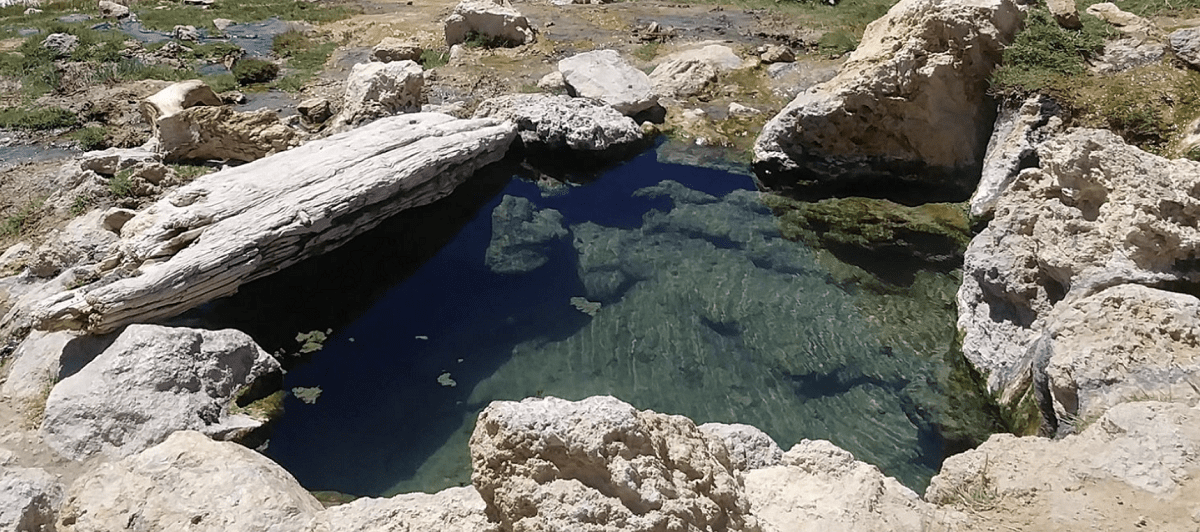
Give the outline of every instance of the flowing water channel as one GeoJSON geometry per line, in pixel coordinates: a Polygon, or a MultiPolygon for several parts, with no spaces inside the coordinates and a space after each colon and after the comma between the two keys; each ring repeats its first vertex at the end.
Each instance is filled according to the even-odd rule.
{"type": "Polygon", "coordinates": [[[444,201],[405,213],[341,249],[253,285],[186,318],[210,326],[237,326],[267,346],[296,350],[296,332],[328,331],[323,348],[292,367],[285,377],[285,409],[264,452],[294,474],[308,489],[372,495],[435,490],[471,482],[467,442],[476,414],[491,401],[550,395],[570,399],[609,393],[640,408],[686,415],[698,422],[748,423],[764,430],[786,449],[801,439],[829,439],[921,492],[947,453],[963,446],[963,424],[986,425],[991,419],[973,389],[965,389],[956,360],[953,301],[956,272],[918,272],[911,285],[882,291],[859,289],[820,252],[781,238],[776,218],[763,206],[750,176],[660,162],[652,150],[584,184],[541,186],[504,168],[479,176],[444,201]]]}

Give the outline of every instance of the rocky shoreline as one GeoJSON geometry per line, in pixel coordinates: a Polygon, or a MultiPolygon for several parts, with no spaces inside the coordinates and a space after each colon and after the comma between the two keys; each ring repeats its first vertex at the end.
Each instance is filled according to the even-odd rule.
{"type": "MultiPolygon", "coordinates": [[[[54,171],[47,203],[62,216],[84,195],[120,190],[121,204],[77,214],[36,243],[13,243],[0,256],[4,383],[0,391],[0,531],[185,530],[750,530],[1194,530],[1200,517],[1195,478],[1200,478],[1200,322],[1200,162],[1151,153],[1111,131],[1081,126],[1044,94],[994,103],[987,84],[1033,8],[1005,0],[903,0],[865,30],[860,46],[833,72],[787,78],[789,103],[771,118],[738,98],[766,108],[781,99],[761,80],[777,65],[792,65],[792,51],[765,47],[754,57],[729,42],[691,42],[638,68],[628,54],[611,48],[562,54],[549,73],[537,72],[541,94],[495,94],[433,103],[463,86],[432,85],[523,49],[549,45],[518,4],[463,0],[439,28],[454,68],[434,74],[417,63],[429,36],[383,44],[347,72],[338,101],[308,99],[290,119],[268,111],[238,112],[202,81],[139,87],[135,101],[150,139],[144,146],[88,152],[54,171]],[[996,434],[978,447],[949,458],[922,495],[828,442],[804,440],[785,451],[761,431],[750,426],[705,424],[598,396],[574,402],[551,397],[494,402],[481,413],[470,440],[473,485],[427,494],[362,499],[326,508],[282,468],[245,446],[279,406],[280,363],[243,333],[166,327],[152,324],[236,291],[237,287],[339,246],[402,210],[435,202],[474,174],[506,158],[545,178],[613,161],[644,148],[663,129],[703,142],[753,142],[754,166],[762,186],[821,203],[774,200],[770,207],[796,227],[796,237],[945,265],[964,263],[956,303],[962,350],[1019,434],[996,434]],[[908,194],[958,197],[980,230],[971,236],[965,212],[924,200],[919,208],[841,196],[882,196],[904,189],[908,194]],[[198,159],[244,162],[196,177],[174,163],[198,159]],[[842,211],[854,222],[830,223],[842,211]],[[463,45],[483,39],[487,51],[463,45]]],[[[1087,8],[1124,36],[1107,44],[1098,72],[1137,68],[1143,56],[1173,54],[1184,63],[1194,54],[1189,28],[1171,34],[1108,3],[1087,8]]],[[[1074,6],[1055,1],[1049,11],[1063,28],[1082,24],[1074,6]]],[[[636,32],[653,40],[671,33],[656,23],[636,32]]],[[[1186,154],[1192,138],[1183,131],[1168,146],[1186,154]]]]}

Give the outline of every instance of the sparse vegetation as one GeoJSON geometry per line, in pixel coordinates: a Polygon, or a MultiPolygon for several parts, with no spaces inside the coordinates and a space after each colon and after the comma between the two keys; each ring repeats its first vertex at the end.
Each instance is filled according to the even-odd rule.
{"type": "Polygon", "coordinates": [[[266,20],[273,17],[283,20],[321,23],[344,19],[360,11],[357,7],[346,4],[341,5],[324,3],[319,4],[302,0],[224,0],[205,9],[195,6],[172,4],[166,9],[157,9],[151,3],[137,10],[138,17],[147,28],[169,32],[175,25],[194,25],[211,33],[217,31],[210,21],[217,18],[224,18],[239,22],[250,22],[266,20]]]}
{"type": "Polygon", "coordinates": [[[133,184],[131,179],[133,170],[128,169],[119,171],[119,172],[109,179],[108,185],[108,189],[111,195],[116,198],[128,198],[134,196],[133,188],[133,184]]]}
{"type": "Polygon", "coordinates": [[[657,57],[659,49],[661,48],[661,44],[657,42],[650,42],[637,47],[632,53],[633,56],[643,61],[650,61],[657,57]]]}
{"type": "Polygon", "coordinates": [[[1045,90],[1058,90],[1073,77],[1081,75],[1086,71],[1086,61],[1101,52],[1109,29],[1106,23],[1090,15],[1082,14],[1083,28],[1079,30],[1071,30],[1060,27],[1044,7],[1030,9],[1026,17],[1025,27],[1005,51],[1002,64],[992,75],[992,91],[998,95],[1020,95],[1045,90]]]}
{"type": "Polygon", "coordinates": [[[102,149],[107,147],[107,128],[96,126],[82,128],[70,134],[71,137],[75,139],[83,150],[88,151],[102,149]]]}
{"type": "Polygon", "coordinates": [[[291,92],[299,91],[306,82],[321,69],[337,46],[335,42],[328,42],[313,38],[302,32],[292,30],[276,36],[272,45],[272,50],[275,55],[286,61],[286,65],[290,73],[274,84],[275,88],[291,92]]]}
{"type": "Polygon", "coordinates": [[[522,43],[496,36],[489,36],[473,31],[467,34],[466,39],[462,44],[465,48],[497,48],[517,46],[522,43]]]}
{"type": "Polygon", "coordinates": [[[214,169],[210,167],[201,165],[175,164],[168,165],[175,173],[178,179],[185,182],[190,181],[198,177],[212,172],[214,169]]]}
{"type": "Polygon", "coordinates": [[[0,222],[0,237],[6,237],[19,236],[31,225],[36,221],[41,212],[44,203],[44,199],[35,199],[27,203],[23,206],[17,209],[15,213],[5,216],[0,222]]]}
{"type": "Polygon", "coordinates": [[[226,74],[211,75],[202,78],[205,82],[214,92],[219,93],[227,92],[237,89],[239,85],[233,74],[226,74]]]}
{"type": "Polygon", "coordinates": [[[237,62],[234,66],[232,72],[233,76],[240,85],[250,85],[256,83],[265,83],[275,79],[279,72],[279,66],[272,62],[265,60],[254,58],[248,58],[237,62]]]}
{"type": "Polygon", "coordinates": [[[436,68],[447,64],[449,60],[449,53],[437,50],[424,50],[418,59],[418,63],[426,70],[436,68]]]}

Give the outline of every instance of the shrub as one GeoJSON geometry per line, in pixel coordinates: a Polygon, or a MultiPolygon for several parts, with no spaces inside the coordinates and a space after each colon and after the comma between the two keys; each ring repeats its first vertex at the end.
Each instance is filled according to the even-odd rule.
{"type": "Polygon", "coordinates": [[[1016,37],[1013,43],[1004,51],[1002,65],[992,74],[992,89],[997,94],[1026,94],[1049,88],[1059,79],[1082,74],[1086,69],[1086,61],[1102,51],[1109,28],[1106,23],[1090,15],[1082,15],[1083,28],[1077,31],[1060,27],[1045,8],[1031,9],[1026,18],[1025,27],[1016,37]]]}
{"type": "Polygon", "coordinates": [[[75,139],[83,150],[88,151],[106,148],[108,144],[107,139],[107,129],[103,127],[86,127],[72,133],[71,137],[75,139]]]}
{"type": "Polygon", "coordinates": [[[133,184],[131,178],[133,170],[122,170],[109,179],[108,186],[108,190],[113,197],[120,198],[134,197],[133,184]]]}
{"type": "Polygon", "coordinates": [[[247,85],[255,83],[264,83],[272,80],[279,74],[279,66],[269,61],[253,58],[248,58],[237,62],[233,68],[232,73],[237,82],[242,85],[247,85]]]}
{"type": "Polygon", "coordinates": [[[209,87],[216,93],[221,93],[231,91],[238,88],[238,83],[233,74],[220,74],[218,75],[206,76],[202,78],[209,87]]]}
{"type": "Polygon", "coordinates": [[[425,69],[430,69],[442,66],[448,63],[449,59],[449,53],[435,50],[424,50],[418,59],[418,63],[425,69]]]}

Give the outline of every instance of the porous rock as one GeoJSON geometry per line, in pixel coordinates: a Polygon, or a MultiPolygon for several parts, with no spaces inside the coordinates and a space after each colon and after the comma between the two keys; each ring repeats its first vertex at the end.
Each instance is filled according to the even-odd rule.
{"type": "Polygon", "coordinates": [[[334,120],[335,127],[359,125],[383,117],[406,112],[415,112],[421,110],[421,94],[424,81],[423,70],[417,63],[407,60],[385,63],[375,62],[355,64],[347,80],[342,110],[334,120]]]}
{"type": "Polygon", "coordinates": [[[211,331],[133,324],[122,332],[115,342],[79,371],[56,384],[46,401],[45,417],[41,430],[48,444],[60,454],[70,459],[81,460],[97,454],[120,457],[129,456],[161,442],[174,431],[197,430],[216,437],[232,437],[261,424],[247,417],[231,415],[228,408],[241,388],[253,384],[258,378],[281,371],[278,362],[256,345],[250,337],[236,330],[211,331]]]}
{"type": "Polygon", "coordinates": [[[562,214],[553,209],[536,209],[533,203],[526,198],[506,195],[492,213],[492,237],[485,254],[485,263],[491,271],[501,274],[515,274],[528,272],[537,269],[549,261],[552,242],[567,236],[568,232],[563,226],[562,214]]]}
{"type": "Polygon", "coordinates": [[[298,144],[299,138],[295,131],[282,123],[274,111],[266,109],[240,113],[228,107],[213,107],[203,106],[190,108],[175,114],[159,118],[155,123],[155,136],[158,143],[158,151],[166,162],[201,160],[231,160],[249,162],[285,150],[298,144]]]}
{"type": "Polygon", "coordinates": [[[333,507],[317,514],[305,530],[309,532],[337,532],[344,531],[367,532],[423,532],[436,530],[446,532],[497,532],[496,524],[489,522],[484,512],[485,505],[475,488],[467,486],[447,489],[434,494],[416,493],[399,494],[388,498],[361,498],[350,503],[333,507]]]}
{"type": "Polygon", "coordinates": [[[1192,27],[1178,30],[1171,33],[1168,38],[1170,48],[1176,57],[1183,61],[1193,68],[1200,68],[1200,27],[1192,27]]]}
{"type": "Polygon", "coordinates": [[[630,118],[608,106],[584,99],[542,94],[516,94],[487,99],[479,105],[475,112],[475,118],[490,118],[515,122],[525,147],[537,150],[569,150],[591,154],[601,158],[610,152],[622,150],[641,143],[643,137],[637,124],[630,118]]]}
{"type": "Polygon", "coordinates": [[[333,115],[333,110],[331,102],[324,98],[311,98],[300,102],[297,106],[297,111],[306,122],[313,124],[319,124],[323,123],[333,115]]]}
{"type": "Polygon", "coordinates": [[[687,97],[699,94],[711,83],[716,81],[720,73],[736,69],[741,66],[741,59],[727,46],[713,44],[702,47],[686,50],[669,55],[652,71],[649,77],[656,94],[661,97],[687,97]]]}
{"type": "Polygon", "coordinates": [[[633,67],[614,50],[598,50],[579,54],[559,61],[558,69],[562,74],[573,95],[598,100],[626,115],[632,115],[651,108],[657,103],[657,97],[654,93],[652,81],[645,73],[633,67]]]}
{"type": "Polygon", "coordinates": [[[654,530],[760,530],[724,447],[712,444],[688,418],[641,411],[612,397],[598,396],[574,402],[554,398],[528,399],[521,402],[494,402],[481,413],[471,438],[472,480],[486,504],[488,517],[503,530],[649,531],[654,530]]]}
{"type": "Polygon", "coordinates": [[[65,57],[69,55],[78,47],[79,41],[78,37],[67,33],[54,33],[47,36],[42,43],[42,47],[54,53],[57,58],[65,57]]]}
{"type": "Polygon", "coordinates": [[[441,114],[413,114],[382,119],[360,128],[312,142],[274,156],[199,177],[146,208],[122,227],[119,257],[102,271],[131,271],[137,274],[107,284],[83,286],[46,298],[31,306],[30,319],[44,329],[81,328],[105,333],[128,323],[165,318],[234,292],[242,284],[337,247],[403,209],[426,204],[449,194],[456,186],[480,168],[501,159],[516,135],[514,126],[489,120],[459,120],[441,114]]]}
{"type": "Polygon", "coordinates": [[[1022,100],[1010,100],[1002,104],[987,149],[979,182],[970,200],[970,212],[972,216],[985,216],[991,214],[1000,196],[1016,178],[1020,170],[1035,164],[1036,146],[1050,134],[1057,131],[1062,121],[1054,118],[1059,109],[1053,100],[1041,95],[1035,95],[1022,100]]]}
{"type": "Polygon", "coordinates": [[[384,37],[371,51],[370,57],[372,61],[387,62],[410,60],[417,61],[424,51],[420,45],[414,42],[393,37],[384,37]]]}
{"type": "Polygon", "coordinates": [[[161,443],[138,454],[113,462],[105,463],[87,472],[72,483],[60,513],[60,532],[107,532],[115,530],[168,530],[186,532],[253,530],[268,532],[300,531],[322,508],[319,502],[280,466],[256,452],[234,443],[213,441],[199,432],[181,431],[173,434],[161,443]]]}
{"type": "Polygon", "coordinates": [[[835,78],[799,95],[765,125],[754,146],[754,168],[766,185],[785,188],[794,187],[800,179],[839,183],[904,178],[928,184],[963,189],[968,176],[977,176],[996,111],[987,96],[988,78],[1020,24],[1020,12],[1011,0],[903,0],[866,28],[861,43],[835,78]]]}
{"type": "Polygon", "coordinates": [[[777,465],[781,462],[784,453],[773,439],[763,431],[753,426],[742,424],[706,423],[698,427],[707,437],[720,441],[725,447],[730,457],[731,463],[735,470],[746,471],[777,465]]]}
{"type": "Polygon", "coordinates": [[[464,42],[473,34],[508,45],[518,45],[531,43],[536,40],[536,35],[528,20],[506,0],[462,0],[455,8],[451,15],[444,21],[444,32],[447,46],[453,46],[464,42]]]}
{"type": "Polygon", "coordinates": [[[54,532],[58,508],[63,496],[64,487],[49,473],[40,469],[0,466],[0,530],[18,532],[54,532]]]}
{"type": "MultiPolygon", "coordinates": [[[[1049,138],[1036,149],[1041,166],[1021,171],[997,203],[993,220],[969,245],[964,258],[963,283],[957,296],[964,355],[986,376],[989,390],[1002,393],[1002,403],[1017,399],[1038,374],[1030,347],[1045,327],[1045,322],[1055,305],[1067,304],[1118,284],[1133,283],[1153,286],[1174,282],[1198,282],[1193,262],[1200,248],[1200,163],[1183,159],[1170,160],[1138,150],[1106,130],[1074,129],[1049,138]]],[[[1119,320],[1133,330],[1153,325],[1137,314],[1119,320]]]]}

